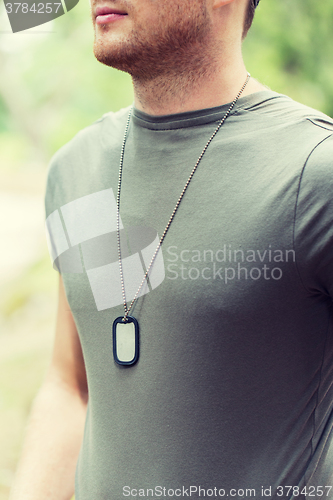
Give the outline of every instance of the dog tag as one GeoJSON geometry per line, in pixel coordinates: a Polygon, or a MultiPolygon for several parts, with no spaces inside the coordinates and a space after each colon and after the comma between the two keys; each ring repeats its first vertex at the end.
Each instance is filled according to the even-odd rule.
{"type": "Polygon", "coordinates": [[[122,317],[117,317],[113,323],[113,353],[115,362],[121,365],[133,365],[137,362],[139,355],[139,326],[137,321],[134,317],[128,316],[125,323],[122,317]]]}

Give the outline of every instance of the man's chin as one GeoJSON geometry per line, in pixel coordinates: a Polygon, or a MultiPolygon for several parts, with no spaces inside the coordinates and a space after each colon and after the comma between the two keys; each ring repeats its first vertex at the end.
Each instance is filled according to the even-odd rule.
{"type": "Polygon", "coordinates": [[[140,43],[135,44],[128,41],[120,43],[114,43],[96,38],[94,44],[94,55],[98,61],[105,65],[130,74],[134,78],[142,80],[150,79],[155,76],[159,65],[154,62],[154,64],[149,56],[150,48],[148,47],[147,49],[140,47],[140,43]]]}
{"type": "Polygon", "coordinates": [[[183,73],[185,67],[191,66],[193,71],[198,71],[202,65],[202,54],[205,50],[203,44],[204,35],[208,25],[202,22],[201,31],[195,23],[186,27],[177,25],[163,31],[157,36],[157,30],[153,33],[148,34],[142,29],[135,33],[131,32],[121,33],[113,31],[102,25],[95,31],[94,54],[97,60],[103,64],[128,73],[136,80],[147,81],[160,77],[183,73]]]}
{"type": "Polygon", "coordinates": [[[95,42],[94,47],[94,54],[96,59],[101,63],[107,66],[112,67],[116,69],[130,73],[131,64],[132,60],[128,58],[128,54],[127,56],[118,51],[113,48],[112,51],[105,43],[99,43],[95,42]]]}
{"type": "Polygon", "coordinates": [[[109,51],[105,50],[105,48],[100,46],[100,45],[95,43],[94,45],[94,49],[93,50],[95,58],[101,63],[114,68],[114,64],[116,63],[115,59],[109,51]]]}

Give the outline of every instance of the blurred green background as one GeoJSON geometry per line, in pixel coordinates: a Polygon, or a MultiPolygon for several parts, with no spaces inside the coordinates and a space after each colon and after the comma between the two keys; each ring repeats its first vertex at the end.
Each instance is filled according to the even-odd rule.
{"type": "MultiPolygon", "coordinates": [[[[99,118],[104,113],[129,105],[132,101],[131,81],[127,75],[103,66],[96,62],[92,54],[92,33],[88,2],[83,0],[71,12],[48,24],[12,35],[3,4],[0,3],[0,266],[0,500],[7,499],[20,450],[25,427],[32,401],[41,382],[49,361],[54,325],[57,277],[50,264],[43,232],[43,194],[47,165],[52,154],[82,128],[99,118]]],[[[313,0],[262,0],[257,11],[254,24],[244,44],[244,55],[248,70],[252,75],[271,88],[333,116],[333,1],[317,2],[313,0]]]]}

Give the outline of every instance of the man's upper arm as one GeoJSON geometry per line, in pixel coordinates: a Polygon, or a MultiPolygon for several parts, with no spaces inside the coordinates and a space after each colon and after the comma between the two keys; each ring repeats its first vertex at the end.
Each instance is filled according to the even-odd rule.
{"type": "Polygon", "coordinates": [[[47,379],[58,382],[65,386],[70,390],[79,394],[79,395],[85,403],[88,397],[88,392],[85,366],[79,337],[70,307],[67,300],[62,279],[60,275],[59,282],[59,291],[58,306],[55,338],[51,364],[47,379]]]}

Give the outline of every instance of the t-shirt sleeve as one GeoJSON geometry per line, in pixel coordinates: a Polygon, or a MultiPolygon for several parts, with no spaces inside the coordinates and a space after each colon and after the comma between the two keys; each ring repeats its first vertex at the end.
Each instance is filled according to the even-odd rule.
{"type": "Polygon", "coordinates": [[[69,182],[68,177],[72,172],[73,154],[69,154],[71,149],[66,145],[60,150],[59,150],[51,160],[48,172],[45,197],[45,210],[46,218],[45,225],[47,244],[53,267],[60,272],[82,273],[82,267],[79,250],[78,246],[71,246],[64,223],[61,208],[66,202],[66,196],[68,196],[68,186],[70,183],[76,186],[74,182],[69,182]]]}
{"type": "MultiPolygon", "coordinates": [[[[104,155],[104,150],[100,145],[102,118],[81,131],[68,143],[58,150],[51,160],[48,171],[45,198],[46,223],[45,223],[48,248],[54,268],[63,273],[83,273],[79,244],[72,241],[65,223],[63,208],[74,200],[91,193],[92,187],[88,180],[91,176],[91,165],[98,164],[97,155],[104,155]]],[[[109,163],[104,162],[106,169],[109,163]]],[[[84,220],[84,216],[80,214],[81,219],[84,220]]]]}
{"type": "Polygon", "coordinates": [[[57,164],[57,154],[51,160],[48,171],[45,195],[45,228],[47,244],[50,256],[54,269],[59,270],[58,266],[56,264],[56,260],[59,255],[68,249],[68,245],[66,236],[63,230],[59,212],[56,207],[56,196],[57,182],[56,178],[57,164]]]}
{"type": "Polygon", "coordinates": [[[299,187],[295,212],[294,241],[297,266],[302,283],[311,295],[324,295],[333,298],[333,134],[328,136],[315,147],[310,154],[304,166],[300,179],[299,187]]]}

